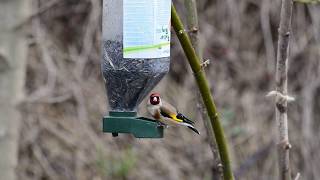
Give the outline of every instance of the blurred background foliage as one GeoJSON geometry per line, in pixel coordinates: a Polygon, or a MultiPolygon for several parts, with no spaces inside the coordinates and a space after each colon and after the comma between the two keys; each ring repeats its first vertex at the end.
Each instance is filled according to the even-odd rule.
{"type": "MultiPolygon", "coordinates": [[[[217,157],[213,157],[207,141],[203,122],[199,115],[197,90],[192,75],[176,37],[172,36],[171,66],[170,72],[156,88],[163,96],[196,121],[196,125],[202,132],[201,137],[183,128],[167,128],[164,139],[136,139],[129,135],[121,135],[115,138],[101,132],[101,119],[108,111],[106,94],[100,70],[101,52],[101,0],[31,0],[33,5],[33,14],[24,22],[27,28],[28,44],[27,79],[25,85],[26,96],[22,105],[23,116],[19,152],[19,164],[17,170],[19,178],[25,180],[32,179],[91,179],[95,180],[106,179],[212,179],[219,170],[217,157]]],[[[277,33],[280,11],[280,0],[200,0],[198,5],[201,39],[205,59],[210,59],[211,63],[206,70],[228,139],[234,171],[237,179],[253,179],[266,180],[275,179],[277,172],[277,163],[275,146],[276,130],[273,101],[264,96],[275,87],[275,63],[277,40],[277,33]]],[[[289,79],[288,92],[296,98],[295,102],[289,105],[288,115],[289,123],[289,134],[292,146],[291,165],[293,173],[300,172],[303,179],[315,179],[320,176],[319,132],[320,106],[320,79],[319,75],[320,35],[320,5],[295,3],[293,13],[293,35],[291,41],[291,54],[289,64],[289,79]]],[[[176,7],[183,18],[186,14],[183,0],[175,0],[176,7]]],[[[139,108],[140,114],[147,116],[144,101],[139,108]]]]}

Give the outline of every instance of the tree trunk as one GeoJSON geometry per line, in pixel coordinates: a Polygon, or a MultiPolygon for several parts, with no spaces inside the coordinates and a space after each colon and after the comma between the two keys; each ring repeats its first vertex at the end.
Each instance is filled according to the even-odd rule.
{"type": "Polygon", "coordinates": [[[23,42],[23,38],[15,28],[19,22],[20,24],[27,14],[28,6],[31,2],[23,0],[0,0],[0,173],[1,179],[10,180],[16,179],[15,174],[15,170],[17,163],[18,140],[19,136],[20,114],[16,107],[23,94],[23,90],[25,73],[25,66],[26,48],[23,42]]]}

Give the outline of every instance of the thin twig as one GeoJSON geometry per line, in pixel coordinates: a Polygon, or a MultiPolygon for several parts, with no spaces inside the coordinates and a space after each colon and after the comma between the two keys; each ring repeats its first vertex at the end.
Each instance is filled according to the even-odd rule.
{"type": "MultiPolygon", "coordinates": [[[[276,84],[277,92],[287,97],[287,79],[289,48],[289,43],[291,27],[291,21],[293,1],[291,0],[282,0],[281,13],[279,29],[278,42],[277,57],[276,80],[276,84]]],[[[276,118],[278,125],[279,134],[278,143],[278,152],[279,160],[280,180],[291,180],[290,164],[289,157],[289,153],[290,147],[288,135],[287,109],[287,100],[283,100],[283,98],[277,96],[276,101],[276,118]]]]}
{"type": "Polygon", "coordinates": [[[199,28],[198,17],[196,1],[194,0],[185,0],[185,5],[187,12],[187,25],[190,39],[195,50],[201,62],[202,62],[202,52],[200,44],[199,35],[199,28]]]}
{"type": "Polygon", "coordinates": [[[57,0],[52,0],[47,2],[42,6],[38,9],[39,10],[35,12],[30,15],[21,22],[14,27],[15,30],[16,28],[16,30],[21,28],[25,25],[30,23],[31,21],[37,17],[38,17],[44,13],[58,5],[58,4],[63,2],[65,1],[57,0]]]}
{"type": "MultiPolygon", "coordinates": [[[[195,0],[185,0],[185,5],[187,12],[187,25],[190,38],[192,44],[200,60],[200,64],[204,64],[203,59],[203,54],[201,46],[201,44],[199,36],[200,33],[199,28],[197,5],[195,0]]],[[[214,133],[209,120],[208,121],[207,113],[203,104],[200,99],[197,98],[198,104],[198,109],[203,120],[207,134],[207,140],[210,146],[213,155],[214,165],[212,174],[213,178],[219,180],[222,176],[222,171],[219,170],[219,165],[221,165],[217,148],[214,136],[214,133]]]]}
{"type": "Polygon", "coordinates": [[[47,174],[49,178],[50,176],[50,179],[54,179],[52,180],[58,179],[58,175],[57,174],[54,170],[50,164],[49,160],[45,156],[41,151],[41,148],[36,144],[32,147],[32,151],[35,157],[38,161],[41,166],[46,174],[47,174]]]}

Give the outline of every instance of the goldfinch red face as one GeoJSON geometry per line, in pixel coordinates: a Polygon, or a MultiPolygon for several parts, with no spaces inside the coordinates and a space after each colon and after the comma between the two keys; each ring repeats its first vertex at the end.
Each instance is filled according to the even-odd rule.
{"type": "Polygon", "coordinates": [[[149,99],[150,103],[150,104],[155,105],[161,104],[160,103],[160,94],[156,93],[154,93],[150,95],[150,101],[149,99]]]}

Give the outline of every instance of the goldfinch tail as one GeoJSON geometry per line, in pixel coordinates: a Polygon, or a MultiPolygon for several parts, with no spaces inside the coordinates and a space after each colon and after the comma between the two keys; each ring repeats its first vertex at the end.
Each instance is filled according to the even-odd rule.
{"type": "Polygon", "coordinates": [[[196,133],[200,135],[200,133],[196,128],[191,125],[187,126],[187,127],[196,133]]]}

